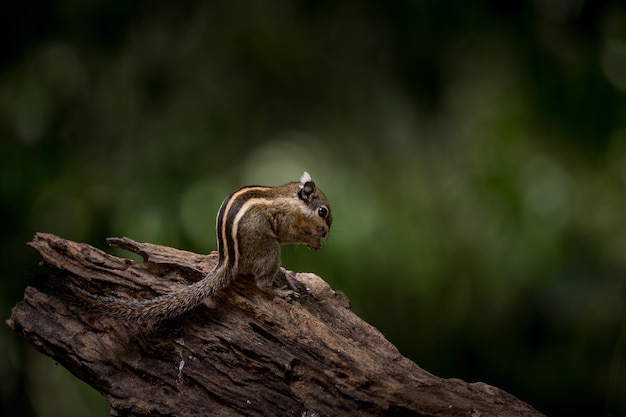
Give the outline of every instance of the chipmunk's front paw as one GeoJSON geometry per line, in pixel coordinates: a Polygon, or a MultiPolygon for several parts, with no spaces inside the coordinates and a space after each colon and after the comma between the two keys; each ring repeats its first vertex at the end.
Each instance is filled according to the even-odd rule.
{"type": "Polygon", "coordinates": [[[308,294],[308,290],[306,286],[296,278],[296,273],[290,271],[286,271],[285,275],[285,279],[289,288],[298,294],[298,296],[308,294]]]}

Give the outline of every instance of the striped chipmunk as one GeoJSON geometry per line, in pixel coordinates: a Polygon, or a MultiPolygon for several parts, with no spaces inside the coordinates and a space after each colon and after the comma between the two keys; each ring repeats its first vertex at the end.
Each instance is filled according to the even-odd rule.
{"type": "Polygon", "coordinates": [[[131,301],[110,297],[95,297],[80,290],[82,299],[87,298],[90,305],[103,314],[122,319],[141,321],[158,321],[178,316],[201,304],[208,297],[217,293],[240,276],[254,276],[257,286],[263,290],[287,298],[296,296],[295,291],[285,289],[284,284],[294,287],[281,270],[280,244],[304,244],[313,250],[321,249],[321,239],[328,239],[332,218],[330,206],[325,195],[315,184],[308,173],[304,172],[299,182],[292,182],[278,187],[260,186],[246,186],[233,191],[223,202],[217,214],[216,225],[218,263],[203,279],[177,291],[151,299],[131,301]]]}

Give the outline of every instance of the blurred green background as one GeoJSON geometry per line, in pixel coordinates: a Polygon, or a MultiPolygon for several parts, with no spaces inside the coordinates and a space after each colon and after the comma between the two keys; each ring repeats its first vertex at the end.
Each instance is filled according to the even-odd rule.
{"type": "MultiPolygon", "coordinates": [[[[282,263],[290,269],[315,272],[351,298],[354,311],[385,334],[404,354],[435,375],[495,384],[552,416],[587,415],[626,416],[626,5],[621,1],[547,0],[523,1],[271,1],[34,2],[4,3],[0,21],[0,208],[2,222],[0,304],[3,320],[41,271],[38,254],[24,245],[39,230],[106,249],[106,236],[123,236],[204,253],[215,249],[214,218],[221,201],[233,188],[248,184],[277,185],[297,179],[307,169],[331,201],[335,219],[330,239],[320,252],[285,246],[282,263]]],[[[0,329],[0,414],[8,416],[106,416],[109,409],[100,395],[22,341],[4,325],[0,329]]]]}

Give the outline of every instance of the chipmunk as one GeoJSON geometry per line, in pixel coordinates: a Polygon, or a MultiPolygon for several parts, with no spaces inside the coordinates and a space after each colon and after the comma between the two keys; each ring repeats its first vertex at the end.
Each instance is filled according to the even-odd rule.
{"type": "Polygon", "coordinates": [[[99,311],[117,318],[141,321],[157,321],[178,316],[197,306],[207,297],[217,293],[240,276],[253,275],[259,288],[282,297],[293,296],[295,291],[272,287],[276,281],[289,282],[280,269],[280,244],[304,244],[314,250],[321,249],[321,239],[328,239],[332,218],[330,206],[325,195],[315,184],[308,173],[304,172],[299,182],[292,182],[278,187],[246,186],[233,191],[223,202],[217,214],[216,227],[218,254],[218,263],[203,279],[178,291],[147,300],[130,301],[109,297],[96,297],[82,293],[81,298],[88,297],[91,304],[99,311]]]}

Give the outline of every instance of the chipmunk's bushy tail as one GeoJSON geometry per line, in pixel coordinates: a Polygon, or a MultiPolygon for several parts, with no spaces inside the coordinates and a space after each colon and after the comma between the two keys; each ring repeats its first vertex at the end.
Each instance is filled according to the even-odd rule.
{"type": "Polygon", "coordinates": [[[228,274],[221,268],[216,268],[199,281],[174,292],[151,299],[133,301],[112,297],[102,297],[94,295],[81,288],[75,288],[75,292],[81,301],[85,302],[90,310],[94,310],[101,314],[123,320],[129,320],[141,322],[150,321],[159,321],[178,316],[196,307],[209,296],[218,292],[229,284],[228,274]]]}

